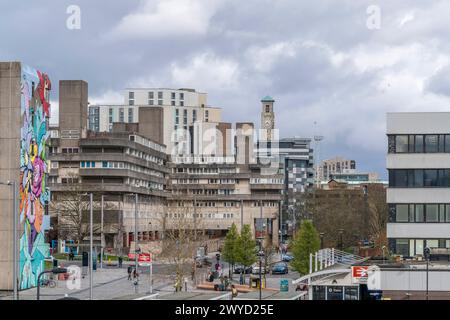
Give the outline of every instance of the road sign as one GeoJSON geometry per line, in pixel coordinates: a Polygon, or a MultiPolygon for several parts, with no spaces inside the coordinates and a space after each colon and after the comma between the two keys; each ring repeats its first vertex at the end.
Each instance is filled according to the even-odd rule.
{"type": "Polygon", "coordinates": [[[355,283],[367,283],[368,275],[368,266],[352,266],[352,282],[355,283]]]}
{"type": "Polygon", "coordinates": [[[152,258],[150,253],[143,253],[138,255],[138,262],[140,266],[149,266],[152,262],[152,258]]]}

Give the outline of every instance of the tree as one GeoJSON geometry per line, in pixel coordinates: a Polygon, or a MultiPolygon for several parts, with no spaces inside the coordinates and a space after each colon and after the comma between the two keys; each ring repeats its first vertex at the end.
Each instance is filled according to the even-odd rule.
{"type": "Polygon", "coordinates": [[[171,213],[169,213],[170,218],[167,220],[167,216],[163,217],[165,221],[161,224],[164,226],[164,237],[162,241],[162,248],[161,257],[169,259],[175,267],[176,271],[175,287],[176,291],[181,291],[184,279],[193,268],[195,274],[195,261],[196,251],[199,246],[204,240],[204,236],[198,234],[198,231],[204,229],[202,222],[192,212],[191,207],[178,207],[173,209],[171,213]]]}
{"type": "Polygon", "coordinates": [[[245,281],[245,269],[250,266],[257,261],[256,250],[256,242],[253,238],[252,231],[251,233],[250,225],[244,225],[241,230],[241,234],[238,238],[237,258],[236,262],[243,265],[244,273],[244,283],[245,281]]]}
{"type": "MultiPolygon", "coordinates": [[[[58,237],[61,239],[71,239],[78,245],[89,236],[90,232],[89,216],[90,212],[90,203],[89,198],[78,183],[74,183],[70,185],[69,184],[66,190],[58,193],[57,197],[54,198],[49,205],[49,209],[52,213],[57,215],[57,223],[54,227],[58,232],[58,237]]],[[[93,211],[100,211],[100,205],[98,201],[93,201],[93,211]]],[[[93,234],[98,234],[100,231],[100,225],[93,224],[93,234]]]]}
{"type": "Polygon", "coordinates": [[[318,233],[310,220],[303,220],[299,231],[296,235],[293,242],[293,250],[292,248],[293,258],[294,258],[291,264],[295,270],[301,274],[305,274],[309,273],[309,268],[310,254],[318,251],[320,247],[320,239],[318,233]]]}
{"type": "Polygon", "coordinates": [[[230,265],[230,279],[232,278],[232,274],[231,269],[235,267],[234,266],[238,258],[238,245],[239,233],[238,233],[236,225],[233,223],[225,238],[222,254],[223,260],[229,263],[230,265]]]}

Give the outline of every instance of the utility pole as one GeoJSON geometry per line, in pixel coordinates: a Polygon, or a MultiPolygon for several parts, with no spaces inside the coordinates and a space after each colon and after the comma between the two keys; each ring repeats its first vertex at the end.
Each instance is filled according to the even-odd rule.
{"type": "Polygon", "coordinates": [[[93,300],[93,250],[93,193],[90,193],[90,257],[89,261],[90,285],[90,300],[93,300]]]}
{"type": "MultiPolygon", "coordinates": [[[[139,194],[135,193],[135,220],[134,218],[135,226],[134,225],[135,233],[135,255],[134,253],[135,261],[135,270],[137,276],[138,268],[138,226],[137,222],[138,218],[138,195],[139,194]]],[[[135,285],[135,291],[137,294],[137,285],[135,285]]]]}
{"type": "Polygon", "coordinates": [[[103,269],[103,260],[104,248],[103,244],[104,232],[104,196],[102,193],[101,200],[101,255],[100,264],[100,268],[103,269]]]}

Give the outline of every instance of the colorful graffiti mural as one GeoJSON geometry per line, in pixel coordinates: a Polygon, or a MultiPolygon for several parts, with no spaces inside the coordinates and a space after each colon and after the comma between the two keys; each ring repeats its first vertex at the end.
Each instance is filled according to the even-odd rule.
{"type": "Polygon", "coordinates": [[[49,256],[49,245],[45,243],[44,232],[42,224],[45,207],[49,200],[50,193],[46,185],[46,179],[49,167],[46,152],[46,143],[49,136],[48,129],[48,120],[50,116],[50,106],[48,93],[51,88],[51,83],[47,75],[29,67],[23,65],[21,77],[21,117],[22,121],[21,134],[20,177],[19,191],[20,211],[20,221],[23,231],[20,237],[20,290],[36,286],[39,273],[44,270],[44,259],[49,256]]]}

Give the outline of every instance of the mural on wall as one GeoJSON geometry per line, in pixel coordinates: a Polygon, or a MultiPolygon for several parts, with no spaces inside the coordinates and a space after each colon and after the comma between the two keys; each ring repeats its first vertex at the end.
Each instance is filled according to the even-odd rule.
{"type": "Polygon", "coordinates": [[[49,200],[50,193],[46,186],[46,179],[49,167],[46,152],[46,142],[49,136],[47,123],[50,116],[49,91],[51,87],[51,83],[47,75],[27,66],[22,65],[21,84],[21,117],[22,121],[21,134],[20,168],[19,199],[20,222],[24,232],[20,235],[20,290],[36,286],[39,273],[44,270],[44,259],[49,256],[49,245],[45,243],[44,232],[42,224],[46,205],[49,200]]]}

